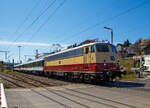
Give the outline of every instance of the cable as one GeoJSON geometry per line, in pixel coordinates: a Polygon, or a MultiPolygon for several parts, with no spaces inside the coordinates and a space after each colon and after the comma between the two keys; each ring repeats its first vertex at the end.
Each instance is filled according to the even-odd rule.
{"type": "MultiPolygon", "coordinates": [[[[17,28],[13,34],[14,35],[18,33],[18,32],[25,23],[26,21],[27,23],[27,21],[33,12],[37,7],[41,1],[42,0],[38,0],[35,5],[31,8],[30,12],[29,12],[23,21],[23,22],[20,23],[20,24],[17,28]]],[[[9,48],[10,47],[5,48],[8,50],[9,48]]]]}
{"type": "MultiPolygon", "coordinates": [[[[78,36],[79,35],[87,31],[100,25],[100,24],[108,22],[119,17],[132,11],[145,5],[149,3],[150,3],[150,0],[147,1],[142,3],[134,7],[128,9],[122,12],[107,19],[101,22],[99,22],[93,25],[88,27],[81,31],[71,36],[72,37],[78,36]]],[[[65,38],[68,39],[68,38],[69,37],[65,38]]]]}
{"type": "Polygon", "coordinates": [[[28,29],[29,31],[29,27],[30,29],[33,25],[34,24],[35,24],[37,20],[39,20],[40,17],[53,5],[57,0],[55,0],[51,3],[50,3],[48,7],[41,13],[40,14],[40,15],[36,17],[30,25],[18,36],[17,37],[14,41],[15,43],[28,29]]]}
{"type": "Polygon", "coordinates": [[[19,25],[14,33],[14,34],[18,33],[18,32],[25,23],[29,18],[33,12],[37,7],[41,1],[42,0],[38,0],[37,2],[30,11],[21,24],[19,25]]]}
{"type": "Polygon", "coordinates": [[[62,0],[64,1],[62,2],[57,6],[59,7],[55,7],[57,8],[53,11],[53,13],[48,16],[48,18],[43,22],[45,23],[42,23],[36,31],[31,37],[28,41],[28,42],[33,39],[36,35],[34,34],[37,34],[48,21],[54,16],[61,7],[65,4],[66,0],[62,0]]]}
{"type": "MultiPolygon", "coordinates": [[[[63,0],[55,9],[52,13],[53,14],[50,14],[46,20],[41,24],[37,30],[31,37],[27,42],[30,42],[36,35],[34,34],[37,34],[48,21],[55,15],[60,8],[64,5],[67,0],[63,0]]],[[[26,48],[27,48],[27,47],[26,46],[26,48]]]]}
{"type": "MultiPolygon", "coordinates": [[[[57,0],[55,0],[49,4],[47,8],[43,9],[45,10],[41,12],[33,21],[22,33],[15,38],[13,42],[16,42],[19,38],[23,36],[24,33],[28,30],[29,30],[29,28],[33,26],[34,22],[35,24],[37,20],[50,8],[57,0]]],[[[6,49],[8,49],[12,46],[10,46],[6,49]]]]}
{"type": "MultiPolygon", "coordinates": [[[[48,9],[58,0],[53,0],[48,6],[48,7],[43,10],[33,21],[22,33],[15,38],[13,42],[15,42],[22,36],[23,36],[24,33],[28,30],[29,30],[29,28],[33,26],[34,22],[35,24],[37,20],[39,20],[40,17],[47,11],[48,11],[48,9]]],[[[27,15],[29,16],[26,17],[24,21],[28,19],[27,17],[30,16],[30,15],[32,12],[27,15]]],[[[33,9],[36,8],[37,5],[36,4],[33,8],[33,9]]],[[[17,28],[19,29],[15,30],[18,31],[19,30],[21,26],[17,28]]],[[[6,49],[8,50],[11,46],[11,45],[6,49]]],[[[47,1],[48,1],[49,0],[47,0],[47,1]]],[[[23,21],[23,23],[24,23],[24,22],[23,21]]]]}

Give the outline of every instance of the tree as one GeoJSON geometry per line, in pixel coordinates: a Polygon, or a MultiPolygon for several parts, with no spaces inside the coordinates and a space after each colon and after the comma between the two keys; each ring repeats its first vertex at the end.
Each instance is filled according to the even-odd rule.
{"type": "Polygon", "coordinates": [[[141,44],[142,40],[140,39],[136,41],[134,45],[134,50],[136,54],[137,55],[141,55],[141,49],[142,51],[141,46],[141,44]]]}
{"type": "Polygon", "coordinates": [[[125,47],[125,48],[130,46],[131,44],[128,39],[124,42],[123,46],[125,47]]]}

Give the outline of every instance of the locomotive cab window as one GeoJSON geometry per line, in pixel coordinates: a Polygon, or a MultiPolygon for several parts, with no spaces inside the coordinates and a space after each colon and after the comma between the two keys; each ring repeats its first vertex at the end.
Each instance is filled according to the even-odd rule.
{"type": "Polygon", "coordinates": [[[109,48],[108,45],[102,44],[98,45],[96,45],[96,48],[97,52],[109,52],[109,48]]]}
{"type": "Polygon", "coordinates": [[[92,53],[95,52],[95,46],[93,44],[91,47],[91,51],[92,53]]]}

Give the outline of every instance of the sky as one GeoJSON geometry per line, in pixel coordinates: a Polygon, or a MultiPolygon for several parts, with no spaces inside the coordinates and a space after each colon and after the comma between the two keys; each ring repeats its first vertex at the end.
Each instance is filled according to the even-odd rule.
{"type": "MultiPolygon", "coordinates": [[[[106,40],[110,41],[110,31],[103,28],[106,26],[113,29],[114,37],[114,44],[121,43],[128,39],[132,43],[136,42],[139,39],[145,39],[150,38],[150,20],[149,22],[150,16],[150,0],[1,0],[0,3],[0,51],[8,51],[8,60],[12,61],[14,58],[16,63],[18,60],[19,51],[18,46],[21,46],[21,59],[25,62],[25,55],[30,55],[29,57],[35,54],[36,49],[38,49],[39,53],[47,53],[58,48],[51,45],[55,44],[59,44],[63,47],[66,47],[67,45],[71,45],[75,43],[79,43],[85,40],[99,38],[99,40],[106,40]]],[[[5,54],[1,52],[0,55],[0,60],[5,60],[5,54]]]]}

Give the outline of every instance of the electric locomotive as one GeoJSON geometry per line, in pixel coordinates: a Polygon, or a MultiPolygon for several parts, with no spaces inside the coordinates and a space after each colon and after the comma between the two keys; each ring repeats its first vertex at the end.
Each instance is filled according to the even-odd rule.
{"type": "Polygon", "coordinates": [[[74,78],[75,77],[81,78],[84,80],[85,77],[90,79],[92,78],[93,79],[108,80],[106,81],[111,80],[118,76],[120,77],[121,73],[120,71],[120,67],[118,63],[117,56],[117,52],[115,46],[109,43],[105,42],[95,42],[87,44],[86,44],[72,48],[62,51],[49,55],[44,58],[44,70],[45,72],[50,74],[51,75],[63,75],[66,77],[74,78]]]}

